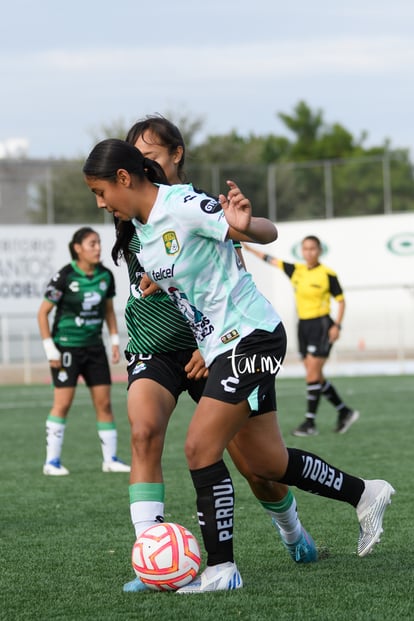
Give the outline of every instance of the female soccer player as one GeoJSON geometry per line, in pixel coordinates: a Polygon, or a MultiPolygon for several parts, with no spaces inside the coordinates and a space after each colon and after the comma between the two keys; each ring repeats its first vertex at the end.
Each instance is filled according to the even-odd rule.
{"type": "MultiPolygon", "coordinates": [[[[132,454],[130,482],[130,512],[136,538],[148,527],[164,515],[164,488],[161,460],[167,426],[181,392],[186,390],[197,403],[204,389],[206,370],[192,333],[183,316],[165,293],[158,290],[157,294],[147,296],[148,289],[142,292],[144,273],[137,257],[141,247],[133,223],[119,221],[117,227],[117,239],[112,253],[116,264],[122,255],[127,261],[130,283],[130,296],[126,307],[125,316],[129,339],[127,344],[128,368],[128,416],[130,421],[132,454]]],[[[239,470],[247,478],[256,497],[271,517],[292,559],[298,563],[314,562],[318,558],[313,540],[302,527],[298,517],[295,498],[287,486],[255,477],[248,469],[233,442],[227,448],[239,470]]],[[[185,152],[184,140],[177,127],[164,117],[150,116],[134,125],[128,133],[127,141],[141,150],[145,156],[159,163],[171,184],[183,184],[185,152]]],[[[123,590],[129,592],[147,590],[146,585],[136,578],[124,585],[123,590]]]]}
{"type": "Polygon", "coordinates": [[[200,576],[177,592],[190,593],[241,588],[242,580],[233,557],[233,524],[234,492],[231,478],[223,459],[223,451],[233,439],[252,472],[264,479],[302,487],[310,491],[350,502],[356,508],[360,526],[358,552],[361,557],[369,552],[380,537],[384,513],[394,490],[390,484],[381,480],[367,481],[344,473],[312,454],[286,450],[278,425],[276,413],[275,377],[283,361],[286,348],[286,338],[283,326],[275,310],[256,288],[250,275],[234,261],[234,250],[228,239],[264,243],[276,240],[277,230],[269,220],[251,217],[251,204],[231,180],[227,197],[221,195],[218,201],[185,185],[166,186],[152,183],[160,178],[160,166],[143,156],[139,150],[124,141],[109,139],[100,143],[92,150],[83,167],[86,182],[108,211],[121,220],[133,220],[142,246],[138,257],[150,278],[166,291],[190,323],[209,372],[204,390],[188,429],[185,451],[197,498],[198,517],[207,554],[207,566],[200,576]]]}
{"type": "Polygon", "coordinates": [[[299,320],[298,325],[298,335],[299,349],[305,367],[307,388],[307,410],[305,420],[292,433],[296,436],[309,436],[318,434],[315,420],[321,394],[335,407],[338,414],[335,432],[344,434],[359,417],[359,412],[350,408],[343,402],[336,389],[324,376],[323,369],[333,344],[339,337],[345,309],[344,295],[336,273],[331,269],[319,262],[322,251],[322,245],[318,237],[309,234],[302,241],[301,248],[305,263],[289,263],[247,246],[245,248],[269,264],[282,269],[290,279],[293,286],[299,320]],[[330,302],[332,296],[338,305],[336,322],[330,316],[330,302]]]}
{"type": "Polygon", "coordinates": [[[75,232],[69,245],[72,262],[66,265],[50,280],[38,312],[38,323],[46,355],[49,362],[54,386],[54,399],[52,408],[46,422],[47,440],[46,460],[42,471],[49,476],[64,476],[70,473],[60,462],[67,416],[75,394],[78,378],[81,374],[89,388],[96,413],[97,427],[103,455],[102,472],[130,472],[130,467],[117,459],[117,432],[111,406],[110,393],[111,380],[108,361],[102,338],[103,322],[107,322],[112,348],[112,362],[119,362],[119,338],[113,304],[115,285],[112,272],[100,263],[101,243],[98,233],[86,226],[75,232]],[[49,315],[54,308],[55,314],[52,332],[49,325],[49,315]]]}

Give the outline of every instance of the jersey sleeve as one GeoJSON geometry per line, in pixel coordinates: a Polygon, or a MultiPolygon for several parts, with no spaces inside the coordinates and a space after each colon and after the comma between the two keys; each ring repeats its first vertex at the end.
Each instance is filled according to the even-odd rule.
{"type": "Polygon", "coordinates": [[[108,269],[110,278],[109,283],[109,285],[107,293],[107,298],[111,298],[115,297],[116,293],[115,279],[113,273],[109,270],[108,269]]]}
{"type": "Polygon", "coordinates": [[[66,266],[63,268],[53,276],[47,285],[45,291],[44,295],[44,299],[56,305],[60,302],[65,292],[68,270],[70,266],[66,266]]]}
{"type": "Polygon", "coordinates": [[[295,264],[290,263],[277,259],[277,265],[279,269],[283,270],[288,277],[291,278],[296,268],[295,264]]]}
{"type": "Polygon", "coordinates": [[[334,272],[328,273],[328,275],[330,292],[333,298],[339,301],[343,300],[344,296],[342,288],[340,284],[337,275],[334,272]]]}
{"type": "Polygon", "coordinates": [[[190,229],[192,233],[202,237],[211,238],[220,241],[225,241],[227,236],[229,226],[225,217],[224,212],[218,199],[203,192],[197,192],[190,186],[182,189],[180,208],[176,211],[177,220],[185,222],[185,226],[190,229]]]}

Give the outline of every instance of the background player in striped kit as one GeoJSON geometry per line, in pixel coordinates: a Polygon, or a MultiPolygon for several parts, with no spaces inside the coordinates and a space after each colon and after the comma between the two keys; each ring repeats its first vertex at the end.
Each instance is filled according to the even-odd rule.
{"type": "Polygon", "coordinates": [[[111,377],[106,353],[102,338],[103,322],[107,324],[110,335],[113,363],[119,362],[119,338],[113,304],[115,285],[112,272],[100,263],[101,245],[99,234],[87,226],[75,231],[69,246],[72,262],[64,267],[50,280],[38,312],[38,323],[46,355],[49,362],[54,386],[54,401],[46,423],[47,441],[46,460],[42,471],[49,476],[66,476],[70,472],[60,462],[67,416],[73,400],[79,375],[82,375],[89,389],[96,414],[98,434],[101,444],[103,459],[102,472],[129,472],[131,468],[117,458],[117,432],[111,405],[110,394],[111,377]],[[55,313],[52,332],[49,325],[49,315],[53,309],[55,313]]]}

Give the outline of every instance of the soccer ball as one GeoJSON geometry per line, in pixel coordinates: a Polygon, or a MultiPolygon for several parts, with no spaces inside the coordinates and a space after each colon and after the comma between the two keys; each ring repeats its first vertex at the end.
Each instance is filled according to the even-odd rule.
{"type": "Polygon", "coordinates": [[[136,574],[150,589],[163,591],[176,590],[192,581],[198,573],[201,561],[201,555],[198,541],[192,533],[181,525],[174,523],[157,523],[144,531],[135,542],[132,552],[132,565],[136,574]]]}

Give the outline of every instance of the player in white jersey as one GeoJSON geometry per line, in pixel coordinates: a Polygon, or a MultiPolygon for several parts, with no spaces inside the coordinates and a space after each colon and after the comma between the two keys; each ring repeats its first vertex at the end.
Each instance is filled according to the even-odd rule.
{"type": "Polygon", "coordinates": [[[347,489],[356,509],[361,529],[358,550],[360,556],[367,554],[380,537],[384,512],[394,490],[390,484],[383,480],[368,481],[343,473],[315,455],[306,460],[297,459],[287,451],[279,430],[275,408],[275,377],[285,353],[286,339],[281,320],[240,267],[226,274],[228,239],[268,243],[277,238],[277,229],[269,220],[251,217],[251,205],[234,183],[229,182],[230,189],[227,196],[220,195],[220,204],[187,188],[185,194],[178,189],[155,185],[151,180],[157,167],[134,147],[120,140],[108,139],[95,146],[83,166],[86,184],[101,199],[107,210],[122,220],[134,220],[139,227],[139,235],[144,249],[141,258],[145,269],[167,293],[184,301],[186,316],[192,318],[196,338],[209,368],[207,384],[188,429],[185,451],[196,494],[199,522],[207,554],[207,568],[189,585],[178,590],[179,594],[241,588],[242,580],[233,558],[234,489],[229,472],[223,460],[223,453],[230,440],[235,441],[252,471],[266,480],[274,480],[291,485],[300,485],[315,493],[318,486],[332,489],[331,498],[347,489]],[[227,305],[230,319],[217,307],[227,305]],[[197,273],[188,259],[192,255],[198,267],[197,273]],[[160,198],[166,198],[171,211],[166,210],[160,198]],[[186,204],[194,200],[197,208],[187,209],[186,204]],[[195,256],[198,252],[207,263],[207,267],[195,256]],[[212,277],[217,271],[224,280],[212,277]]]}
{"type": "MultiPolygon", "coordinates": [[[[162,467],[162,456],[168,424],[181,392],[186,390],[195,402],[199,402],[205,386],[206,369],[188,324],[167,295],[154,285],[145,286],[146,278],[137,258],[141,245],[132,221],[117,221],[116,226],[116,240],[111,254],[116,264],[121,260],[127,262],[131,288],[131,294],[127,303],[125,317],[129,337],[127,346],[128,368],[128,389],[127,408],[131,431],[131,470],[129,486],[130,515],[137,540],[146,528],[164,519],[164,504],[165,490],[162,467]],[[155,287],[156,295],[150,294],[155,287]]],[[[256,477],[248,468],[234,443],[230,441],[227,450],[238,469],[247,480],[256,498],[269,516],[292,560],[301,564],[317,561],[317,550],[312,538],[302,526],[297,509],[296,500],[289,486],[256,477]]],[[[159,115],[153,115],[135,123],[128,132],[126,141],[135,146],[146,156],[161,166],[170,184],[184,184],[185,143],[177,127],[167,119],[159,115]]],[[[136,576],[123,585],[123,592],[141,592],[149,588],[136,576]]],[[[233,242],[236,252],[244,264],[239,242],[233,242]]]]}
{"type": "MultiPolygon", "coordinates": [[[[240,340],[256,329],[273,331],[280,322],[280,318],[269,302],[263,296],[259,295],[250,275],[234,257],[234,249],[232,243],[226,240],[229,227],[220,204],[217,200],[202,193],[196,193],[191,185],[159,186],[158,195],[147,224],[143,224],[137,219],[133,219],[142,247],[139,259],[151,280],[162,287],[180,309],[188,321],[208,367],[218,355],[235,347],[240,340]],[[167,220],[169,231],[165,225],[167,220]]],[[[237,187],[232,183],[233,191],[237,187]]]]}

